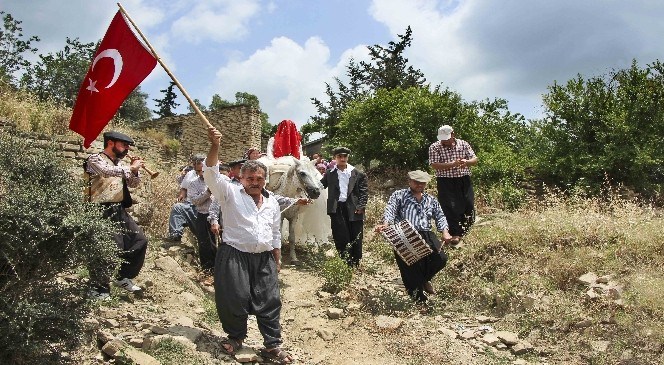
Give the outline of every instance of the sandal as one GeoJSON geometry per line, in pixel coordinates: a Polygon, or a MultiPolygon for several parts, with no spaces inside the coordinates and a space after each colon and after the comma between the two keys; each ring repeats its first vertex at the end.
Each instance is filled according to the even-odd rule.
{"type": "Polygon", "coordinates": [[[290,364],[295,360],[289,353],[282,349],[277,347],[278,348],[266,349],[262,349],[260,352],[261,357],[265,358],[272,362],[279,364],[290,364]]]}
{"type": "Polygon", "coordinates": [[[242,343],[242,342],[229,337],[221,341],[221,350],[228,355],[233,356],[235,355],[237,351],[243,348],[242,343]]]}

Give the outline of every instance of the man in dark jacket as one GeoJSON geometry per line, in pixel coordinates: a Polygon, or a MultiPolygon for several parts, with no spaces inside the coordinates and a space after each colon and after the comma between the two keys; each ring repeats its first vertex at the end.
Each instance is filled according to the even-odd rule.
{"type": "Polygon", "coordinates": [[[333,150],[334,159],[337,164],[327,171],[321,180],[324,187],[328,189],[327,212],[331,220],[331,229],[336,248],[340,255],[351,266],[358,266],[362,256],[363,225],[366,205],[368,200],[368,187],[366,175],[348,164],[348,157],[351,151],[345,147],[338,147],[333,150]]]}

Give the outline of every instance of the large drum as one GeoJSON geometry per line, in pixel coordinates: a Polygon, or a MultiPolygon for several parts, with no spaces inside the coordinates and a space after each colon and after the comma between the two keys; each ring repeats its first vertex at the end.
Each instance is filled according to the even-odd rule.
{"type": "Polygon", "coordinates": [[[406,219],[396,224],[390,225],[381,232],[384,237],[392,246],[396,252],[404,261],[409,266],[432,253],[433,251],[419,233],[406,219]]]}

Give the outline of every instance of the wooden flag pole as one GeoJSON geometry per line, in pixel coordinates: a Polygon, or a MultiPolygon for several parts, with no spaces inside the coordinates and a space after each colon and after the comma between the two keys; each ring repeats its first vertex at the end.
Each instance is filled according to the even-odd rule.
{"type": "Polygon", "coordinates": [[[122,13],[129,21],[153,54],[157,59],[158,62],[167,73],[185,97],[197,114],[202,120],[207,128],[213,127],[212,125],[197,106],[184,88],[170,70],[164,63],[150,43],[119,2],[117,4],[119,8],[122,13]]]}

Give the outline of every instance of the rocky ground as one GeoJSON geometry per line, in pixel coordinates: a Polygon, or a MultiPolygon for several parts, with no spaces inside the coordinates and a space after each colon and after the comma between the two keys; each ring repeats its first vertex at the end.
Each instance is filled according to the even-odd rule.
{"type": "MultiPolygon", "coordinates": [[[[448,363],[461,364],[515,364],[542,363],[542,356],[533,356],[539,350],[526,339],[519,339],[515,333],[501,331],[500,318],[467,315],[452,311],[433,311],[413,306],[405,295],[396,266],[382,264],[369,253],[364,260],[365,268],[355,273],[351,288],[334,295],[321,290],[323,279],[307,265],[290,265],[287,257],[280,275],[282,286],[284,348],[295,356],[297,364],[433,364],[448,363]]],[[[196,268],[193,249],[187,244],[166,248],[153,239],[148,259],[141,274],[136,281],[144,290],[143,295],[128,295],[114,290],[112,300],[102,303],[86,321],[88,345],[78,353],[69,355],[78,363],[93,364],[123,363],[148,364],[213,364],[242,362],[264,363],[259,352],[263,343],[254,318],[250,317],[248,337],[243,350],[235,357],[226,356],[219,347],[223,336],[214,307],[213,287],[203,285],[196,268]]]]}

